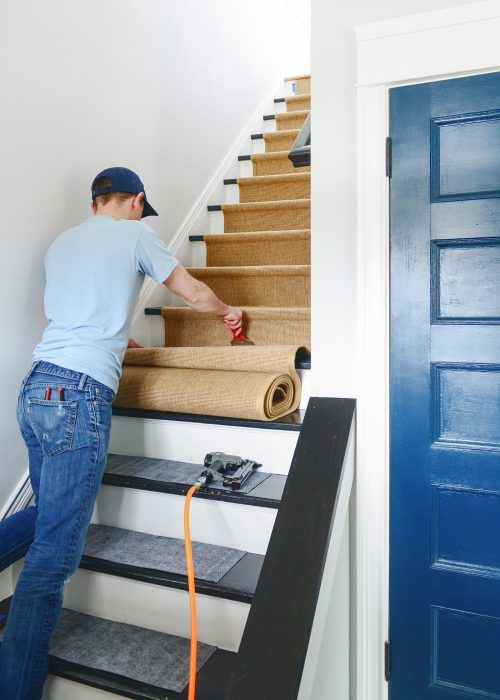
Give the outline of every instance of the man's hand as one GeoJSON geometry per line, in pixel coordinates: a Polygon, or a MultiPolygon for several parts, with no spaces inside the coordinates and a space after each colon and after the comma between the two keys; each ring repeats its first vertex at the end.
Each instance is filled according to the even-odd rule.
{"type": "Polygon", "coordinates": [[[129,338],[128,344],[127,347],[130,348],[143,348],[144,346],[139,343],[132,338],[129,338]]]}
{"type": "Polygon", "coordinates": [[[242,313],[241,309],[233,307],[229,307],[229,312],[222,316],[221,320],[224,326],[230,330],[235,332],[236,335],[240,334],[242,330],[242,313]]]}

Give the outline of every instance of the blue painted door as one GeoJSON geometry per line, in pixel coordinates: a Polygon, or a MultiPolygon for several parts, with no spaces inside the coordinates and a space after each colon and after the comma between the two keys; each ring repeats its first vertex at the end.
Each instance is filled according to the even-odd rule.
{"type": "Polygon", "coordinates": [[[390,582],[391,700],[500,699],[500,72],[484,75],[396,88],[389,94],[393,161],[391,185],[391,409],[390,582]]]}

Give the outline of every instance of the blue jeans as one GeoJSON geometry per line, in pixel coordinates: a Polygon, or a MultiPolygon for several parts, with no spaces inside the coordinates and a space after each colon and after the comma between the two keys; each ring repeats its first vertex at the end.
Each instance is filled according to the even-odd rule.
{"type": "Polygon", "coordinates": [[[7,620],[0,652],[0,700],[40,700],[48,670],[48,655],[50,640],[62,606],[65,585],[79,565],[95,501],[103,475],[109,444],[114,390],[88,375],[42,360],[36,360],[22,382],[18,398],[17,415],[20,429],[28,450],[30,479],[35,496],[35,505],[13,514],[0,523],[0,571],[24,555],[25,561],[17,583],[7,620]],[[50,400],[46,395],[47,386],[51,388],[50,400]]]}

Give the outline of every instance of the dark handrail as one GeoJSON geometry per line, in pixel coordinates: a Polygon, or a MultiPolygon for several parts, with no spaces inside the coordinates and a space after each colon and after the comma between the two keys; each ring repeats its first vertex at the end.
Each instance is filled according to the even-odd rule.
{"type": "Polygon", "coordinates": [[[292,162],[295,167],[299,167],[310,166],[311,162],[311,129],[310,112],[301,129],[301,130],[290,151],[288,157],[292,162]]]}
{"type": "Polygon", "coordinates": [[[331,535],[347,464],[347,454],[356,401],[349,399],[311,398],[306,413],[258,584],[234,667],[227,684],[224,700],[295,700],[298,695],[331,535]]]}

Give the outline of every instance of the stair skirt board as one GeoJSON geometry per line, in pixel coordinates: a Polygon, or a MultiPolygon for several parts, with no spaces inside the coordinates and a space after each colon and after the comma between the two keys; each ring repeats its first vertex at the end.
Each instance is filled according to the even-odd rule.
{"type": "Polygon", "coordinates": [[[257,266],[273,264],[290,265],[310,265],[310,231],[291,231],[252,233],[218,234],[211,234],[204,237],[204,241],[206,248],[206,267],[238,266],[257,266]]]}
{"type": "MultiPolygon", "coordinates": [[[[310,308],[264,307],[250,307],[242,305],[245,331],[257,346],[266,346],[275,343],[294,344],[310,347],[310,308]]],[[[229,341],[227,331],[222,325],[217,317],[202,314],[187,307],[162,307],[161,311],[165,324],[165,344],[172,347],[179,346],[227,346],[229,341]]]]}
{"type": "Polygon", "coordinates": [[[302,111],[288,112],[275,115],[276,125],[276,131],[295,129],[300,129],[303,125],[309,113],[309,110],[300,110],[302,111]]]}
{"type": "MultiPolygon", "coordinates": [[[[189,596],[187,590],[162,585],[112,574],[79,568],[71,577],[67,584],[64,597],[64,607],[88,614],[186,638],[190,637],[189,596]]],[[[251,604],[197,592],[197,599],[198,640],[202,642],[231,651],[238,651],[251,604]]]]}
{"type": "MultiPolygon", "coordinates": [[[[289,151],[276,151],[276,152],[257,154],[252,154],[251,159],[253,177],[291,174],[296,174],[297,170],[288,156],[289,151]]],[[[310,173],[310,165],[299,169],[301,173],[310,173]]]]}
{"type": "Polygon", "coordinates": [[[301,130],[297,128],[298,129],[292,129],[273,132],[263,133],[263,139],[265,143],[265,152],[269,154],[273,152],[289,152],[291,149],[301,130]]]}
{"type": "Polygon", "coordinates": [[[238,178],[237,183],[239,190],[239,202],[244,203],[253,202],[276,201],[299,199],[310,199],[310,173],[295,172],[288,174],[271,175],[243,178],[238,178]]]}
{"type": "MultiPolygon", "coordinates": [[[[98,494],[92,517],[93,523],[131,529],[152,534],[181,539],[184,537],[183,520],[184,498],[179,495],[144,489],[133,486],[102,485],[98,494]]],[[[192,501],[191,512],[191,536],[196,541],[237,549],[257,554],[265,554],[276,517],[276,508],[222,501],[197,498],[192,501]]]]}
{"type": "Polygon", "coordinates": [[[192,276],[206,283],[214,292],[218,296],[230,304],[238,306],[291,307],[310,307],[310,265],[275,265],[271,264],[262,266],[219,267],[193,268],[189,270],[192,276]]]}
{"type": "MultiPolygon", "coordinates": [[[[172,482],[178,484],[193,485],[204,470],[203,464],[180,462],[171,460],[137,456],[110,454],[108,451],[108,457],[104,473],[132,477],[139,477],[146,478],[152,481],[172,482]]],[[[215,491],[225,491],[236,495],[250,493],[260,484],[267,480],[271,475],[257,468],[242,487],[235,492],[228,486],[224,486],[221,480],[216,477],[209,487],[203,489],[200,493],[215,491]]]]}
{"type": "Polygon", "coordinates": [[[273,424],[265,423],[266,429],[250,427],[242,427],[212,423],[199,423],[160,419],[125,417],[113,415],[109,451],[113,453],[191,462],[198,462],[204,459],[204,455],[210,450],[223,451],[252,459],[263,464],[263,471],[287,475],[300,432],[289,430],[277,430],[270,428],[273,424]]]}
{"type": "Polygon", "coordinates": [[[252,203],[231,205],[222,205],[221,209],[224,216],[224,232],[271,231],[306,229],[310,228],[310,199],[302,200],[285,200],[277,202],[252,203]]]}
{"type": "MultiPolygon", "coordinates": [[[[147,533],[101,525],[91,524],[88,529],[84,548],[83,556],[130,566],[187,576],[184,539],[168,538],[147,533]]],[[[246,555],[244,551],[196,542],[193,542],[193,553],[195,578],[217,583],[246,555]]]]}

